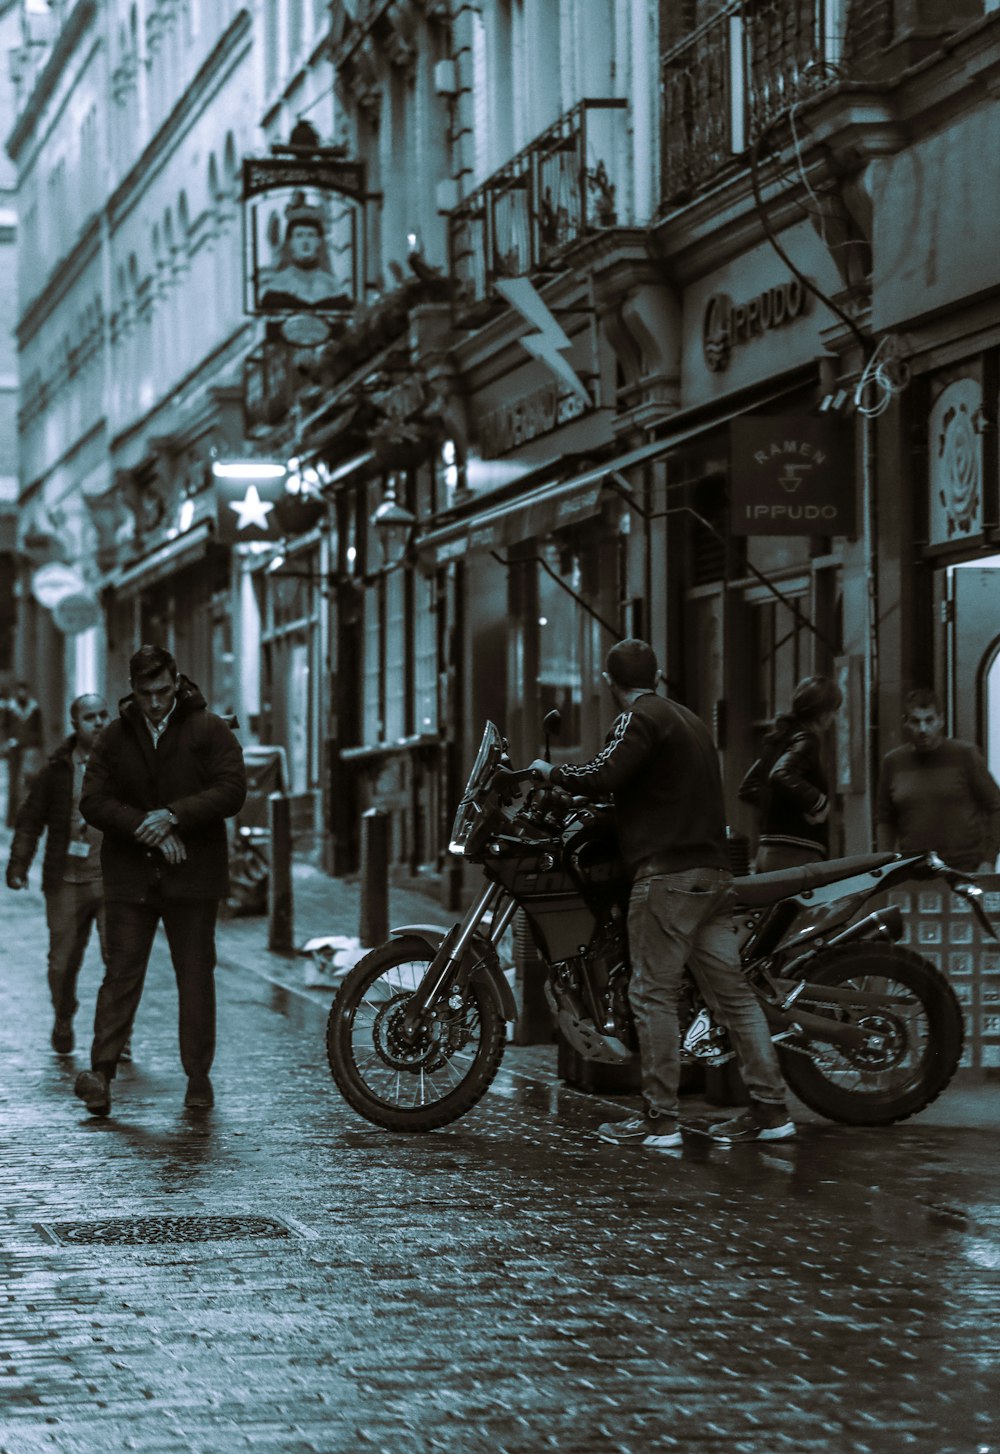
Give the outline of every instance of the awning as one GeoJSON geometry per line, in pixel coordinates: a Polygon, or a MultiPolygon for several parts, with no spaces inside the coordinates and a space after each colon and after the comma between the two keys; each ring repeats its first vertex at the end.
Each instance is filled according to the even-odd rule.
{"type": "Polygon", "coordinates": [[[211,521],[202,520],[187,531],[168,541],[137,561],[117,572],[106,584],[119,594],[131,593],[149,586],[204,558],[213,536],[211,521]]]}
{"type": "Polygon", "coordinates": [[[553,483],[463,520],[454,522],[428,534],[417,542],[418,553],[427,563],[440,564],[474,550],[492,550],[540,535],[590,517],[599,512],[604,476],[617,461],[567,481],[553,483]]]}
{"type": "Polygon", "coordinates": [[[604,482],[610,473],[623,471],[668,454],[698,437],[726,428],[732,419],[788,396],[788,383],[749,402],[741,391],[739,406],[734,395],[726,412],[710,414],[706,405],[679,412],[671,422],[671,431],[662,437],[595,466],[569,480],[552,482],[487,510],[449,523],[417,540],[417,552],[425,565],[438,565],[474,550],[490,550],[513,544],[595,515],[599,510],[604,482]]]}

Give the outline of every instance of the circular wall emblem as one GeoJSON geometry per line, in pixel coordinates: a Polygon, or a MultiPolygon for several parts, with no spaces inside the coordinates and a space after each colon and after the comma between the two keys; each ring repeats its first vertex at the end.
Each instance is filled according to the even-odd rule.
{"type": "Polygon", "coordinates": [[[709,368],[716,372],[724,371],[729,365],[732,349],[732,302],[729,296],[723,293],[717,293],[710,296],[706,305],[703,323],[703,350],[709,368]]]}
{"type": "Polygon", "coordinates": [[[32,592],[38,602],[47,609],[52,610],[62,598],[82,592],[85,588],[85,582],[80,572],[71,566],[56,561],[38,568],[32,575],[31,586],[32,592]]]}
{"type": "Polygon", "coordinates": [[[55,606],[52,612],[54,623],[64,634],[71,635],[87,631],[98,624],[101,618],[100,605],[96,597],[89,593],[78,592],[62,597],[55,606]]]}
{"type": "Polygon", "coordinates": [[[930,418],[932,496],[943,509],[947,523],[946,536],[973,533],[979,529],[981,509],[982,447],[975,421],[983,399],[981,385],[976,379],[964,378],[949,384],[935,402],[930,418]]]}

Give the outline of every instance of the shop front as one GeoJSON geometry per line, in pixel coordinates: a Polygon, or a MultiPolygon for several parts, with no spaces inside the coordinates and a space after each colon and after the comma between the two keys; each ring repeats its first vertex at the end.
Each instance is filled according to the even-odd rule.
{"type": "MultiPolygon", "coordinates": [[[[805,675],[846,670],[846,659],[863,654],[865,612],[852,423],[821,407],[835,363],[824,344],[836,320],[830,311],[765,241],[686,284],[681,307],[681,411],[662,430],[664,453],[627,471],[633,500],[646,495],[663,526],[655,545],[667,576],[666,668],[671,688],[711,726],[721,753],[732,825],[752,837],[756,819],[736,798],[736,789],[775,714],[787,709],[794,684],[805,675]]],[[[782,247],[820,291],[830,296],[840,289],[836,267],[812,227],[800,223],[781,234],[782,247]]],[[[838,773],[837,747],[830,745],[829,775],[852,805],[862,833],[864,774],[838,773]]],[[[832,849],[868,846],[851,840],[851,807],[835,823],[832,849]]],[[[840,736],[850,731],[845,705],[840,736]]]]}

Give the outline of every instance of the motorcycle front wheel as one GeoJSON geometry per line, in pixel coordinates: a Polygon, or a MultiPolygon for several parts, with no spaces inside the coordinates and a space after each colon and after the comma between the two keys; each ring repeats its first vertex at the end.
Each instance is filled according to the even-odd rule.
{"type": "Polygon", "coordinates": [[[362,1116],[385,1129],[412,1132],[430,1131],[456,1121],[480,1100],[497,1074],[504,1053],[506,1026],[488,986],[473,980],[441,1005],[426,1030],[414,1042],[401,1034],[404,1009],[432,963],[433,949],[422,939],[404,936],[372,950],[344,977],[329,1013],[326,1040],[328,1060],[334,1080],[346,1101],[362,1116]]]}
{"type": "Polygon", "coordinates": [[[796,1008],[818,1015],[847,1019],[878,1034],[879,1046],[856,1050],[812,1039],[805,1050],[779,1045],[782,1068],[790,1088],[810,1108],[831,1119],[850,1125],[886,1125],[901,1121],[924,1109],[949,1085],[960,1060],[964,1035],[962,1013],[951,986],[935,966],[911,950],[888,944],[862,943],[828,951],[810,968],[808,985],[788,1014],[794,1019],[796,1008]],[[822,985],[874,992],[882,997],[879,1004],[823,1002],[822,985]]]}

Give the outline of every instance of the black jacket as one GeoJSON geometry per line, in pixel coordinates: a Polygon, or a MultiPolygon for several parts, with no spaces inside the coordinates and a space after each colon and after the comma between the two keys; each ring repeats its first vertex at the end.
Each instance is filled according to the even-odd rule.
{"type": "Polygon", "coordinates": [[[16,816],[14,835],[6,872],[8,886],[12,878],[26,878],[35,855],[42,834],[47,833],[42,872],[42,887],[44,892],[54,891],[61,884],[64,875],[72,826],[73,770],[72,754],[76,744],[76,734],[71,734],[50,757],[45,767],[34,778],[16,816]]]}
{"type": "Polygon", "coordinates": [[[657,872],[675,872],[702,867],[729,868],[723,790],[716,748],[706,727],[697,716],[678,704],[649,692],[635,699],[630,709],[616,718],[602,751],[590,762],[579,766],[560,766],[552,773],[552,781],[572,792],[598,799],[613,796],[622,855],[631,868],[656,855],[657,872]]]}
{"type": "Polygon", "coordinates": [[[815,734],[805,729],[793,733],[776,756],[766,754],[752,765],[738,789],[738,797],[761,810],[760,843],[764,845],[792,845],[818,848],[827,853],[829,840],[827,823],[816,821],[817,816],[825,814],[828,804],[828,787],[821,759],[820,743],[815,734]]]}
{"type": "Polygon", "coordinates": [[[207,710],[201,691],[183,675],[179,677],[175,709],[155,749],[144,717],[131,696],[120,701],[120,717],[103,730],[91,754],[83,785],[80,808],[85,819],[103,831],[102,866],[106,899],[141,900],[158,884],[166,897],[185,899],[217,899],[228,895],[228,846],[224,820],[238,813],[246,797],[246,778],[241,747],[225,720],[207,710]],[[188,855],[182,864],[168,865],[159,849],[145,848],[133,835],[148,812],[166,806],[179,820],[178,834],[188,855]]]}

